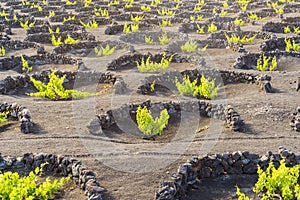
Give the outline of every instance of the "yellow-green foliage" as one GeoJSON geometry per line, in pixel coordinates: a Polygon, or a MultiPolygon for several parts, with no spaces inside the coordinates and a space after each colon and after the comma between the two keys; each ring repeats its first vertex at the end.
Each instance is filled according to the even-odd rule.
{"type": "Polygon", "coordinates": [[[99,49],[96,47],[95,46],[94,50],[98,57],[99,56],[108,56],[113,54],[115,50],[115,47],[112,48],[108,45],[107,44],[105,48],[101,45],[99,49]]]}
{"type": "Polygon", "coordinates": [[[0,49],[0,57],[4,57],[6,55],[6,51],[4,47],[2,46],[0,49]]]}
{"type": "MultiPolygon", "coordinates": [[[[48,30],[51,35],[53,32],[54,32],[49,26],[48,30]]],[[[55,31],[55,33],[60,33],[60,30],[58,26],[55,31]]]]}
{"type": "MultiPolygon", "coordinates": [[[[289,26],[285,26],[284,29],[284,33],[292,33],[292,32],[289,26]]],[[[300,33],[300,29],[299,31],[300,28],[295,26],[294,28],[293,26],[293,32],[296,34],[300,33]]]]}
{"type": "Polygon", "coordinates": [[[29,72],[32,71],[32,67],[29,67],[28,61],[22,56],[24,55],[21,55],[22,68],[22,72],[23,71],[29,72]]]}
{"type": "Polygon", "coordinates": [[[32,4],[28,1],[23,1],[19,4],[17,5],[21,6],[26,6],[32,4]]]}
{"type": "Polygon", "coordinates": [[[142,11],[151,11],[151,7],[146,5],[141,5],[140,7],[142,11]]]}
{"type": "Polygon", "coordinates": [[[160,38],[158,38],[161,45],[164,45],[168,44],[171,40],[172,39],[168,37],[166,33],[164,33],[160,36],[158,37],[160,38]]]}
{"type": "Polygon", "coordinates": [[[125,8],[132,8],[133,7],[132,3],[126,3],[125,6],[125,8]]]}
{"type": "Polygon", "coordinates": [[[75,20],[75,16],[76,18],[75,14],[74,16],[68,16],[66,19],[64,16],[64,21],[71,20],[75,20]]]}
{"type": "Polygon", "coordinates": [[[98,28],[98,24],[94,19],[90,21],[86,24],[84,23],[80,20],[81,25],[82,25],[86,28],[98,28]]]}
{"type": "MultiPolygon", "coordinates": [[[[278,199],[291,200],[300,198],[300,186],[298,182],[299,180],[299,176],[300,166],[299,164],[292,167],[287,167],[284,158],[280,162],[280,166],[276,169],[272,160],[266,170],[264,172],[258,164],[258,171],[257,169],[258,176],[258,180],[254,186],[253,191],[261,196],[263,200],[272,199],[278,199]]],[[[240,199],[250,200],[251,199],[241,192],[237,186],[237,194],[240,199]]]]}
{"type": "Polygon", "coordinates": [[[53,11],[49,11],[49,17],[54,17],[55,16],[55,12],[53,11]]]}
{"type": "Polygon", "coordinates": [[[8,17],[9,15],[9,13],[4,12],[6,11],[1,11],[0,13],[0,17],[8,17]]]}
{"type": "Polygon", "coordinates": [[[145,15],[138,16],[140,15],[138,15],[134,17],[131,13],[131,20],[135,22],[138,22],[143,20],[144,16],[145,15]]]}
{"type": "Polygon", "coordinates": [[[188,76],[184,76],[183,81],[182,83],[179,82],[177,78],[176,77],[175,83],[180,95],[185,96],[203,97],[207,99],[214,99],[218,94],[219,86],[215,86],[215,81],[208,78],[206,78],[203,76],[201,76],[199,85],[197,84],[197,80],[195,80],[192,82],[191,82],[189,77],[188,76]]]}
{"type": "Polygon", "coordinates": [[[39,4],[32,3],[31,7],[29,8],[35,8],[39,11],[41,12],[43,9],[39,4]]]}
{"type": "Polygon", "coordinates": [[[204,34],[205,33],[204,30],[204,26],[202,27],[199,25],[197,25],[198,30],[197,28],[196,33],[200,34],[204,34]]]}
{"type": "Polygon", "coordinates": [[[274,11],[279,14],[284,14],[284,12],[283,8],[278,8],[278,9],[275,7],[273,7],[274,11]]]}
{"type": "Polygon", "coordinates": [[[157,8],[157,13],[162,16],[166,15],[169,16],[174,16],[176,12],[165,8],[162,8],[162,10],[158,10],[157,8]]]}
{"type": "Polygon", "coordinates": [[[56,39],[54,35],[52,35],[52,37],[51,42],[53,46],[58,46],[62,44],[63,44],[61,40],[61,36],[60,36],[56,39]]]}
{"type": "Polygon", "coordinates": [[[36,168],[35,170],[30,172],[28,176],[20,177],[17,172],[10,172],[0,173],[0,195],[1,199],[26,200],[40,199],[43,200],[53,199],[56,192],[62,188],[68,182],[70,178],[62,178],[59,180],[55,179],[53,182],[48,178],[44,181],[41,182],[39,179],[40,174],[42,173],[42,169],[36,168]]]}
{"type": "Polygon", "coordinates": [[[245,25],[245,21],[242,19],[240,19],[236,18],[234,22],[236,25],[243,26],[245,25]]]}
{"type": "Polygon", "coordinates": [[[66,44],[74,44],[79,42],[79,40],[76,40],[69,35],[67,35],[67,37],[64,42],[66,44]]]}
{"type": "Polygon", "coordinates": [[[227,2],[226,1],[222,4],[224,8],[228,8],[229,6],[227,2]]]}
{"type": "Polygon", "coordinates": [[[248,4],[244,4],[246,5],[242,5],[241,8],[242,11],[246,11],[247,9],[248,4]]]}
{"type": "Polygon", "coordinates": [[[73,1],[67,0],[66,3],[66,5],[76,5],[77,3],[77,1],[71,2],[73,1]]]}
{"type": "Polygon", "coordinates": [[[166,20],[162,19],[162,22],[158,25],[161,27],[172,27],[173,25],[171,22],[171,20],[167,19],[166,20]]]}
{"type": "Polygon", "coordinates": [[[208,26],[208,31],[209,33],[213,33],[217,31],[218,30],[217,26],[213,23],[208,26]]]}
{"type": "Polygon", "coordinates": [[[25,28],[33,27],[35,25],[35,21],[31,23],[30,24],[28,20],[23,23],[22,21],[20,21],[20,25],[21,27],[27,29],[25,28]]]}
{"type": "Polygon", "coordinates": [[[114,0],[108,3],[108,5],[109,7],[113,5],[119,5],[120,3],[120,1],[116,0],[114,0]]]}
{"type": "Polygon", "coordinates": [[[133,32],[137,32],[139,29],[139,25],[137,24],[133,24],[127,25],[127,24],[125,21],[123,28],[123,32],[126,33],[133,32]]]}
{"type": "Polygon", "coordinates": [[[8,121],[8,118],[7,120],[9,112],[0,112],[0,124],[1,124],[8,121]]]}
{"type": "Polygon", "coordinates": [[[205,0],[198,0],[198,4],[203,5],[205,2],[205,0]]]}
{"type": "Polygon", "coordinates": [[[258,17],[257,14],[253,13],[251,13],[247,16],[251,19],[254,20],[263,20],[267,18],[258,17]]]}
{"type": "Polygon", "coordinates": [[[203,47],[201,48],[198,48],[198,52],[205,52],[207,50],[208,44],[203,47]]]}
{"type": "Polygon", "coordinates": [[[185,53],[191,53],[196,52],[197,46],[197,42],[195,41],[189,41],[187,42],[183,45],[181,47],[182,52],[185,53]]]}
{"type": "Polygon", "coordinates": [[[228,12],[222,9],[220,13],[219,12],[219,16],[228,16],[230,14],[228,12]]]}
{"type": "Polygon", "coordinates": [[[167,110],[165,109],[160,112],[160,117],[158,118],[157,116],[154,120],[152,116],[151,117],[151,112],[148,110],[146,106],[143,108],[140,106],[139,106],[136,113],[136,118],[139,130],[145,134],[146,135],[155,135],[153,136],[161,135],[163,131],[166,127],[168,124],[169,119],[170,117],[167,110]]]}
{"type": "Polygon", "coordinates": [[[60,99],[68,100],[73,98],[74,99],[79,99],[87,97],[93,96],[96,94],[85,92],[83,92],[75,90],[68,90],[63,87],[63,84],[66,77],[66,75],[60,78],[55,75],[56,71],[54,69],[49,76],[49,81],[47,85],[43,83],[40,81],[36,80],[32,77],[30,77],[30,79],[33,83],[35,87],[40,91],[35,93],[31,93],[27,94],[30,96],[41,97],[46,97],[52,100],[62,100],[60,99]]]}
{"type": "Polygon", "coordinates": [[[241,36],[237,36],[234,34],[230,37],[228,34],[224,33],[226,38],[228,42],[233,43],[247,43],[251,42],[255,39],[256,35],[253,36],[248,38],[245,36],[242,38],[239,37],[241,36]]]}
{"type": "Polygon", "coordinates": [[[162,4],[161,0],[152,0],[151,5],[154,6],[162,4]]]}
{"type": "Polygon", "coordinates": [[[291,50],[294,51],[300,51],[300,43],[295,43],[295,41],[293,40],[289,40],[285,38],[284,40],[286,45],[286,52],[290,52],[291,50]]]}
{"type": "Polygon", "coordinates": [[[201,11],[202,7],[203,6],[195,5],[193,10],[196,11],[201,11]]]}
{"type": "Polygon", "coordinates": [[[149,35],[149,37],[145,35],[145,42],[148,44],[153,44],[153,40],[149,35]]]}
{"type": "Polygon", "coordinates": [[[84,7],[89,7],[89,6],[92,2],[92,0],[84,0],[84,7]]]}
{"type": "Polygon", "coordinates": [[[257,64],[256,68],[260,71],[266,71],[268,68],[269,66],[269,70],[272,71],[276,69],[277,67],[277,61],[276,56],[273,57],[271,63],[270,67],[269,64],[269,62],[271,58],[272,57],[268,57],[263,54],[264,55],[261,55],[257,61],[257,64]]]}
{"type": "Polygon", "coordinates": [[[95,16],[100,17],[109,17],[109,13],[107,9],[105,8],[103,11],[102,9],[96,10],[94,12],[95,16]]]}
{"type": "Polygon", "coordinates": [[[161,69],[165,69],[168,68],[172,60],[173,56],[173,55],[168,58],[164,55],[159,63],[154,62],[150,60],[151,56],[149,56],[146,60],[146,62],[143,57],[141,63],[141,65],[139,62],[135,62],[137,63],[137,67],[139,71],[144,73],[145,72],[155,72],[161,69]]]}

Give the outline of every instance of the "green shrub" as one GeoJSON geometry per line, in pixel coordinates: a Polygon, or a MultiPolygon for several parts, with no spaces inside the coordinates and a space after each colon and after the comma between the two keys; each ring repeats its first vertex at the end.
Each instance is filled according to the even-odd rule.
{"type": "Polygon", "coordinates": [[[142,11],[151,11],[151,7],[146,5],[141,5],[140,7],[142,11]]]}
{"type": "Polygon", "coordinates": [[[208,26],[208,31],[209,33],[213,33],[217,31],[218,30],[217,26],[213,23],[208,26]]]}
{"type": "Polygon", "coordinates": [[[91,28],[98,28],[98,23],[94,20],[89,21],[87,24],[84,23],[80,20],[81,25],[88,29],[91,28]]]}
{"type": "Polygon", "coordinates": [[[266,71],[268,68],[269,66],[269,70],[272,71],[276,69],[277,67],[277,61],[276,56],[273,57],[271,63],[270,67],[269,64],[269,62],[271,58],[272,57],[268,57],[263,54],[264,55],[261,55],[257,61],[257,64],[256,68],[260,71],[266,71]]]}
{"type": "Polygon", "coordinates": [[[27,73],[31,71],[32,71],[32,67],[29,67],[28,61],[22,56],[24,55],[21,55],[22,69],[22,71],[26,71],[27,73]]]}
{"type": "Polygon", "coordinates": [[[61,178],[61,180],[55,179],[52,183],[48,177],[44,182],[40,183],[39,179],[39,175],[42,173],[42,169],[36,168],[35,170],[30,172],[28,176],[20,177],[18,173],[6,172],[2,174],[0,172],[0,196],[2,200],[30,200],[38,199],[43,200],[53,199],[55,193],[59,190],[68,182],[70,178],[61,178]]]}
{"type": "Polygon", "coordinates": [[[182,52],[185,53],[191,53],[196,52],[197,48],[197,42],[195,41],[189,41],[187,42],[183,45],[181,47],[182,52]]]}
{"type": "Polygon", "coordinates": [[[131,21],[136,22],[142,21],[144,17],[144,15],[140,16],[138,15],[134,17],[131,13],[131,21]]]}
{"type": "Polygon", "coordinates": [[[27,94],[30,96],[41,97],[46,97],[52,100],[62,100],[60,99],[68,100],[73,98],[74,99],[79,99],[87,97],[93,96],[96,94],[85,92],[83,92],[75,90],[66,90],[63,86],[64,81],[66,77],[66,75],[62,76],[64,77],[59,78],[55,75],[56,71],[54,69],[49,76],[49,81],[47,85],[41,82],[42,81],[35,80],[31,75],[30,79],[33,83],[35,87],[40,91],[35,93],[31,93],[27,94]]]}
{"type": "Polygon", "coordinates": [[[104,10],[100,9],[97,11],[96,9],[94,12],[97,18],[98,17],[109,17],[109,14],[107,9],[105,8],[104,10]]]}
{"type": "Polygon", "coordinates": [[[139,106],[136,113],[136,118],[139,130],[145,134],[146,135],[155,135],[153,136],[161,135],[163,131],[166,127],[168,124],[169,119],[170,117],[166,109],[165,109],[160,112],[160,116],[158,119],[158,117],[154,119],[153,118],[151,115],[151,112],[146,108],[148,107],[141,108],[143,107],[139,106]]]}
{"type": "Polygon", "coordinates": [[[64,42],[66,44],[72,44],[79,43],[79,40],[76,40],[69,35],[67,35],[67,37],[64,42]]]}
{"type": "Polygon", "coordinates": [[[160,28],[161,27],[171,27],[174,25],[170,22],[172,21],[168,19],[165,20],[163,18],[161,23],[159,23],[160,28]]]}
{"type": "Polygon", "coordinates": [[[6,55],[6,51],[3,45],[0,49],[0,57],[4,57],[6,55]]]}
{"type": "Polygon", "coordinates": [[[51,42],[53,46],[58,46],[62,44],[63,44],[61,40],[61,36],[60,36],[56,39],[54,35],[52,35],[51,42]]]}
{"type": "Polygon", "coordinates": [[[8,119],[7,119],[9,112],[0,112],[0,124],[5,123],[3,122],[7,122],[8,119]]]}
{"type": "MultiPolygon", "coordinates": [[[[55,33],[60,33],[60,28],[58,26],[55,30],[55,33]]],[[[53,34],[54,31],[49,27],[48,30],[50,34],[53,34]]]]}
{"type": "MultiPolygon", "coordinates": [[[[300,185],[298,184],[299,176],[300,164],[293,167],[286,167],[285,161],[283,158],[280,162],[280,166],[276,169],[273,162],[270,162],[268,168],[264,172],[259,165],[257,171],[258,175],[258,179],[253,190],[257,194],[262,195],[263,200],[271,199],[275,198],[287,200],[300,199],[300,185]]],[[[237,186],[237,194],[239,199],[243,199],[247,200],[251,198],[248,198],[244,193],[240,192],[239,188],[237,186]]]]}
{"type": "Polygon", "coordinates": [[[295,41],[293,40],[287,40],[287,38],[284,39],[286,46],[286,52],[290,52],[291,50],[296,51],[300,51],[300,43],[295,43],[295,41]]]}
{"type": "Polygon", "coordinates": [[[245,36],[242,38],[239,37],[241,36],[237,36],[234,34],[230,37],[228,34],[224,33],[226,38],[228,42],[233,43],[248,43],[253,41],[256,37],[256,35],[253,36],[248,38],[245,36]]]}
{"type": "Polygon", "coordinates": [[[150,35],[149,37],[145,35],[145,42],[148,44],[153,44],[153,40],[150,35]]]}
{"type": "Polygon", "coordinates": [[[106,45],[105,49],[101,44],[100,48],[99,50],[96,46],[94,49],[95,53],[99,56],[108,56],[113,54],[115,50],[115,47],[112,48],[108,45],[106,45]]]}
{"type": "Polygon", "coordinates": [[[158,37],[160,38],[158,38],[161,45],[164,45],[168,44],[171,40],[172,39],[168,37],[166,33],[164,33],[160,36],[158,37]]]}
{"type": "Polygon", "coordinates": [[[35,21],[29,24],[29,21],[28,20],[23,23],[22,21],[20,21],[20,25],[21,27],[27,29],[25,28],[33,27],[35,25],[35,21]]]}
{"type": "Polygon", "coordinates": [[[180,95],[186,96],[203,97],[207,99],[214,99],[218,94],[219,86],[215,86],[215,81],[208,78],[206,78],[203,76],[201,76],[199,85],[197,84],[197,80],[195,80],[192,82],[191,82],[189,77],[188,76],[184,76],[183,81],[181,84],[176,78],[175,83],[180,95]]]}
{"type": "Polygon", "coordinates": [[[168,58],[167,60],[166,55],[164,55],[159,63],[154,62],[150,60],[151,56],[148,57],[145,62],[144,57],[142,60],[140,65],[139,62],[135,62],[137,63],[137,67],[140,72],[155,72],[161,69],[165,69],[168,68],[172,60],[173,56],[173,55],[168,58]]]}

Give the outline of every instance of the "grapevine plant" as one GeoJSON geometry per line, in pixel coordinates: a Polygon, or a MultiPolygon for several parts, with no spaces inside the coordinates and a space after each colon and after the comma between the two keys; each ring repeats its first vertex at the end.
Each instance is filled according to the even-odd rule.
{"type": "Polygon", "coordinates": [[[208,78],[206,78],[203,76],[201,76],[200,80],[200,84],[197,83],[199,82],[195,79],[192,83],[188,76],[184,76],[182,83],[179,82],[178,79],[175,80],[176,86],[181,96],[186,96],[203,97],[207,99],[213,99],[218,95],[219,85],[217,86],[215,86],[215,81],[208,78]]]}
{"type": "MultiPolygon", "coordinates": [[[[263,200],[271,199],[276,198],[286,200],[300,200],[300,186],[298,182],[299,178],[300,164],[293,167],[287,167],[283,158],[280,162],[280,166],[276,169],[273,162],[270,162],[268,167],[266,171],[263,171],[259,165],[257,170],[258,176],[258,180],[253,190],[257,194],[261,194],[263,200]]],[[[250,198],[240,191],[237,185],[237,195],[239,200],[250,200],[250,198]]]]}
{"type": "Polygon", "coordinates": [[[3,122],[7,122],[8,118],[7,120],[9,112],[0,112],[0,124],[5,123],[3,122]]]}
{"type": "Polygon", "coordinates": [[[35,170],[30,172],[28,176],[20,177],[18,173],[14,172],[14,173],[10,172],[0,173],[0,198],[3,200],[32,200],[39,199],[44,200],[53,199],[55,193],[59,190],[68,182],[70,178],[61,178],[61,180],[55,179],[52,183],[48,177],[44,182],[39,182],[39,177],[42,173],[42,168],[36,168],[35,170]]]}
{"type": "Polygon", "coordinates": [[[41,82],[42,81],[35,80],[31,75],[30,79],[33,83],[35,87],[40,91],[35,93],[31,93],[27,94],[30,96],[41,97],[46,97],[52,100],[58,100],[65,99],[63,100],[75,99],[79,99],[92,96],[96,95],[92,93],[91,93],[74,90],[68,90],[64,88],[63,84],[66,77],[66,75],[65,75],[60,78],[55,75],[56,71],[54,69],[49,76],[49,81],[47,85],[41,82]]]}
{"type": "Polygon", "coordinates": [[[153,136],[161,135],[163,131],[166,127],[168,124],[169,119],[170,117],[167,110],[165,109],[160,112],[160,117],[158,118],[157,116],[154,120],[152,116],[151,117],[151,112],[148,110],[146,106],[142,108],[143,107],[139,106],[136,113],[136,118],[139,130],[145,134],[146,135],[155,135],[153,136]]]}

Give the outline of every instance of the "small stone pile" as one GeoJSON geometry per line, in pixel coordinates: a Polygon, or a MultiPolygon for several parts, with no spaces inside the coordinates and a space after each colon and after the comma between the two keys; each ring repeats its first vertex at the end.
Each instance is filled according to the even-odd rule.
{"type": "Polygon", "coordinates": [[[300,164],[300,154],[297,155],[293,153],[282,147],[279,147],[278,154],[275,154],[271,152],[267,152],[267,154],[262,156],[258,154],[250,153],[247,151],[242,152],[240,151],[230,153],[207,155],[203,157],[199,158],[195,157],[190,160],[186,163],[179,167],[177,173],[172,175],[169,181],[163,181],[161,182],[159,191],[156,193],[155,198],[157,200],[176,200],[181,199],[185,197],[187,193],[189,188],[197,188],[198,179],[202,179],[206,178],[215,177],[227,174],[255,174],[257,171],[257,164],[264,170],[266,170],[271,160],[276,168],[280,166],[280,160],[285,159],[286,165],[290,167],[295,165],[300,164]]]}
{"type": "Polygon", "coordinates": [[[231,105],[228,105],[225,110],[225,121],[226,127],[230,129],[230,130],[237,131],[241,130],[244,124],[244,123],[239,114],[235,111],[231,105]]]}
{"type": "Polygon", "coordinates": [[[3,102],[1,103],[0,104],[0,112],[9,112],[8,117],[8,119],[19,120],[20,122],[20,128],[21,132],[26,134],[30,133],[32,128],[34,124],[31,117],[30,111],[26,107],[16,103],[10,104],[6,103],[8,102],[3,102]]]}
{"type": "Polygon", "coordinates": [[[101,195],[104,190],[100,185],[96,177],[96,174],[78,160],[60,155],[49,154],[41,153],[37,154],[27,153],[21,157],[9,156],[5,158],[0,154],[0,171],[3,173],[9,171],[21,171],[25,173],[25,175],[32,171],[37,167],[41,167],[41,164],[47,163],[43,168],[43,172],[47,173],[48,172],[54,173],[54,175],[68,176],[71,175],[71,176],[84,192],[88,200],[102,200],[102,195],[101,195]]]}
{"type": "Polygon", "coordinates": [[[300,106],[299,108],[298,106],[297,111],[296,113],[293,113],[292,119],[290,123],[290,125],[293,129],[294,130],[298,131],[299,133],[300,131],[300,106]]]}

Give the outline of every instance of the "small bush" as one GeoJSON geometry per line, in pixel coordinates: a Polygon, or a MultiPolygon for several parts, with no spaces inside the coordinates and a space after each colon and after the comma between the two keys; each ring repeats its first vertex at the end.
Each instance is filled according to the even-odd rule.
{"type": "Polygon", "coordinates": [[[1,124],[8,121],[7,117],[8,117],[9,112],[0,112],[0,124],[1,124]]]}
{"type": "Polygon", "coordinates": [[[270,67],[269,64],[269,62],[271,58],[272,57],[268,57],[263,54],[264,55],[261,55],[257,61],[257,65],[256,68],[260,71],[265,71],[269,68],[270,71],[274,71],[277,67],[277,61],[276,56],[273,57],[271,63],[270,67]]]}
{"type": "Polygon", "coordinates": [[[149,35],[149,37],[145,35],[145,42],[148,44],[153,44],[153,40],[149,35]]]}
{"type": "Polygon", "coordinates": [[[33,27],[35,25],[35,21],[31,23],[30,24],[28,20],[23,23],[22,21],[20,21],[20,25],[21,27],[26,29],[30,27],[33,27]]]}
{"type": "Polygon", "coordinates": [[[0,172],[0,195],[1,199],[6,200],[10,199],[17,200],[28,200],[39,199],[44,200],[53,199],[55,193],[59,190],[68,182],[70,178],[62,178],[58,181],[56,178],[52,183],[48,177],[44,182],[39,183],[39,176],[42,172],[42,169],[36,168],[35,170],[30,172],[28,176],[20,177],[18,173],[6,172],[2,174],[0,172]]]}
{"type": "Polygon", "coordinates": [[[209,33],[213,33],[217,31],[218,30],[217,26],[213,23],[209,25],[208,30],[209,33]]]}
{"type": "Polygon", "coordinates": [[[183,45],[181,47],[182,52],[185,53],[191,53],[196,52],[197,48],[197,42],[195,41],[189,41],[187,42],[183,45]]]}
{"type": "Polygon", "coordinates": [[[168,124],[169,119],[170,117],[167,110],[165,109],[160,112],[160,116],[158,119],[158,117],[154,119],[153,118],[151,115],[151,112],[146,108],[148,107],[141,108],[143,107],[139,106],[136,113],[136,118],[139,130],[145,134],[146,135],[155,135],[153,136],[161,135],[163,131],[166,127],[168,124]]]}
{"type": "Polygon", "coordinates": [[[158,38],[161,45],[164,45],[168,44],[171,40],[172,39],[168,37],[166,33],[164,33],[160,36],[158,37],[160,38],[158,38]]]}
{"type": "Polygon", "coordinates": [[[95,10],[94,13],[96,17],[109,17],[109,13],[107,9],[101,10],[103,9],[98,9],[100,10],[95,10]]]}
{"type": "MultiPolygon", "coordinates": [[[[268,168],[264,172],[259,165],[257,171],[258,175],[258,179],[253,190],[257,194],[262,195],[262,199],[271,199],[275,198],[287,200],[300,199],[300,185],[298,184],[299,176],[300,164],[293,167],[286,167],[285,161],[283,158],[280,162],[280,166],[276,169],[273,162],[270,162],[268,168]]],[[[245,195],[245,194],[241,192],[237,186],[237,194],[239,199],[249,200],[250,198],[245,195]]]]}
{"type": "Polygon", "coordinates": [[[230,36],[228,34],[224,33],[226,38],[228,42],[233,43],[248,43],[253,41],[256,37],[256,35],[253,36],[248,38],[245,36],[242,38],[239,37],[241,36],[237,36],[233,34],[230,38],[230,36]]]}
{"type": "Polygon", "coordinates": [[[22,69],[22,71],[26,71],[27,73],[31,71],[32,71],[32,67],[29,67],[28,61],[22,56],[24,55],[21,55],[22,69]]]}
{"type": "Polygon", "coordinates": [[[42,81],[35,80],[31,75],[30,79],[33,83],[35,87],[40,91],[35,93],[31,93],[27,94],[30,96],[41,97],[46,97],[52,100],[62,100],[60,99],[68,100],[73,98],[74,99],[79,99],[92,96],[96,95],[91,93],[85,92],[83,92],[75,90],[66,90],[63,86],[64,81],[66,77],[66,75],[62,76],[64,77],[59,78],[55,75],[56,71],[54,69],[49,76],[49,81],[47,85],[41,82],[42,81]]]}
{"type": "Polygon", "coordinates": [[[284,39],[286,46],[286,52],[290,52],[291,50],[294,51],[300,51],[300,43],[295,43],[295,41],[293,40],[287,40],[286,38],[284,39]]]}
{"type": "Polygon", "coordinates": [[[67,37],[64,42],[66,44],[74,44],[79,43],[79,40],[76,40],[69,35],[67,35],[67,37]]]}
{"type": "Polygon", "coordinates": [[[144,57],[142,60],[140,65],[137,61],[137,67],[140,72],[155,72],[161,69],[165,69],[168,68],[172,60],[173,56],[173,55],[169,58],[167,59],[165,55],[164,55],[159,63],[156,63],[150,60],[151,56],[149,56],[144,62],[144,57]]]}
{"type": "Polygon", "coordinates": [[[207,99],[214,99],[218,94],[219,86],[215,86],[215,81],[208,78],[205,78],[203,75],[200,80],[200,85],[196,84],[198,83],[196,79],[192,82],[191,82],[189,77],[188,76],[184,76],[183,81],[181,84],[178,80],[178,79],[175,80],[176,86],[180,94],[181,95],[186,96],[203,97],[207,99]]]}
{"type": "Polygon", "coordinates": [[[131,13],[131,21],[136,22],[142,21],[144,17],[144,15],[140,16],[138,15],[134,17],[131,13]]]}
{"type": "Polygon", "coordinates": [[[112,48],[108,45],[107,44],[105,48],[102,46],[101,45],[99,50],[96,46],[94,49],[95,53],[99,56],[108,56],[113,54],[115,50],[115,47],[112,48]]]}
{"type": "Polygon", "coordinates": [[[88,29],[91,28],[98,28],[98,23],[94,20],[89,21],[87,24],[84,23],[80,20],[81,25],[88,29]]]}
{"type": "Polygon", "coordinates": [[[61,36],[60,36],[56,39],[54,35],[52,35],[51,42],[53,46],[58,46],[62,44],[63,44],[61,40],[61,36]]]}
{"type": "Polygon", "coordinates": [[[172,27],[173,25],[169,19],[164,20],[163,18],[162,21],[159,25],[161,27],[172,27]]]}
{"type": "Polygon", "coordinates": [[[3,45],[0,49],[0,57],[4,57],[6,55],[6,51],[3,45]]]}

